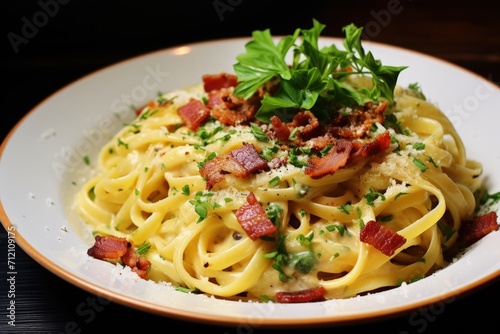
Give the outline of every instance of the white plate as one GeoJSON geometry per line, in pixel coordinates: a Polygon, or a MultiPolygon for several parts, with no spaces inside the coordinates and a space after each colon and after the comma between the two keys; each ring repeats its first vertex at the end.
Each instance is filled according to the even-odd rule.
{"type": "MultiPolygon", "coordinates": [[[[425,279],[387,291],[355,298],[306,304],[267,304],[227,301],[177,292],[169,287],[130,277],[126,272],[106,262],[88,258],[86,252],[92,242],[82,237],[80,227],[65,207],[78,187],[70,183],[89,170],[81,158],[86,155],[96,156],[101,145],[120,129],[124,119],[132,119],[134,115],[129,105],[139,106],[156,97],[158,91],[164,92],[200,83],[202,74],[213,74],[223,71],[232,72],[236,55],[242,53],[247,39],[231,39],[201,43],[163,50],[127,60],[89,75],[62,89],[45,100],[24,117],[6,139],[1,148],[0,181],[0,219],[7,230],[13,232],[18,245],[44,267],[73,284],[92,293],[132,307],[159,314],[178,317],[184,319],[226,324],[247,324],[269,326],[338,323],[369,319],[412,310],[431,303],[449,303],[462,293],[483,284],[500,275],[500,232],[492,233],[473,246],[462,258],[440,271],[425,279]],[[116,118],[118,113],[122,120],[116,118]]],[[[404,49],[364,41],[364,46],[386,65],[409,65],[401,74],[399,82],[403,85],[418,82],[429,100],[437,104],[451,119],[466,143],[469,158],[483,162],[490,192],[500,192],[500,132],[497,127],[500,122],[500,89],[486,80],[456,66],[428,56],[404,49]]],[[[320,43],[341,45],[341,39],[323,38],[320,43]]]]}

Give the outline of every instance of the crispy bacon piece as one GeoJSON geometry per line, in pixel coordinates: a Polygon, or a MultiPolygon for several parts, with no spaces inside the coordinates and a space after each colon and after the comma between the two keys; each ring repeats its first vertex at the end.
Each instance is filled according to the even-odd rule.
{"type": "Polygon", "coordinates": [[[332,134],[335,138],[355,139],[363,137],[370,129],[375,122],[383,123],[384,118],[383,113],[386,109],[388,105],[388,101],[384,101],[379,104],[369,102],[361,106],[357,106],[350,114],[339,113],[332,120],[328,127],[328,132],[332,134]]]}
{"type": "Polygon", "coordinates": [[[324,176],[335,173],[338,169],[342,167],[346,164],[348,160],[353,146],[351,141],[347,140],[338,140],[335,145],[335,146],[331,148],[327,155],[323,157],[311,157],[305,170],[305,174],[309,176],[314,179],[318,179],[324,176]]]}
{"type": "Polygon", "coordinates": [[[247,234],[250,239],[255,240],[263,236],[270,235],[274,233],[278,230],[276,225],[274,225],[267,215],[265,211],[253,193],[249,193],[247,197],[247,202],[238,209],[235,214],[238,221],[247,234]]]}
{"type": "Polygon", "coordinates": [[[126,239],[113,236],[96,236],[94,245],[88,249],[87,254],[97,259],[110,259],[117,260],[126,254],[129,246],[129,242],[126,239]]]}
{"type": "Polygon", "coordinates": [[[271,124],[270,130],[271,130],[270,136],[279,140],[284,143],[292,141],[294,146],[309,146],[321,150],[327,145],[331,143],[331,139],[332,137],[325,133],[325,129],[313,113],[309,110],[302,110],[297,113],[291,122],[285,123],[276,115],[271,116],[270,120],[271,124]],[[329,137],[329,141],[319,140],[317,139],[324,137],[329,137]],[[293,130],[294,136],[294,140],[290,139],[290,135],[293,130]],[[319,148],[317,145],[324,145],[319,148]]]}
{"type": "Polygon", "coordinates": [[[225,175],[230,174],[239,178],[245,178],[252,174],[268,168],[267,161],[261,157],[253,145],[245,142],[242,147],[231,151],[227,154],[215,157],[215,158],[206,162],[200,170],[200,175],[205,178],[207,189],[211,189],[214,185],[223,180],[225,175]]]}
{"type": "Polygon", "coordinates": [[[139,255],[135,250],[134,247],[128,247],[127,251],[121,258],[123,264],[129,266],[133,271],[137,273],[139,277],[143,278],[147,275],[149,267],[151,266],[151,262],[144,257],[139,255]]]}
{"type": "Polygon", "coordinates": [[[227,125],[236,125],[248,123],[254,116],[260,106],[260,97],[258,97],[258,93],[252,97],[246,100],[242,98],[232,95],[233,91],[232,86],[228,88],[223,88],[220,90],[213,90],[208,93],[208,101],[207,106],[210,110],[211,116],[217,119],[221,123],[227,125]]]}
{"type": "Polygon", "coordinates": [[[292,121],[288,123],[284,123],[279,117],[275,115],[270,118],[271,125],[270,127],[271,131],[270,136],[275,138],[285,143],[290,141],[289,136],[293,132],[295,136],[293,140],[293,145],[298,146],[309,146],[319,151],[334,143],[335,139],[344,139],[353,141],[365,137],[375,121],[382,123],[384,119],[383,114],[388,105],[387,100],[378,104],[370,102],[363,105],[357,106],[349,113],[335,113],[329,124],[322,124],[310,110],[300,110],[294,117],[292,121]]]}
{"type": "Polygon", "coordinates": [[[230,174],[234,175],[236,177],[241,177],[246,174],[242,166],[232,159],[230,155],[223,155],[221,156],[217,156],[213,159],[206,162],[200,170],[200,174],[206,181],[206,189],[209,190],[216,184],[222,181],[225,175],[230,174]]]}
{"type": "Polygon", "coordinates": [[[314,179],[318,179],[324,176],[335,173],[339,169],[349,163],[359,158],[366,158],[384,151],[391,145],[391,139],[389,132],[385,132],[372,141],[367,143],[354,142],[346,139],[341,139],[336,142],[335,146],[331,148],[327,155],[323,157],[311,157],[305,170],[305,174],[314,179]]]}
{"type": "Polygon", "coordinates": [[[280,118],[278,116],[274,115],[270,118],[271,125],[274,132],[274,137],[279,140],[284,141],[288,140],[289,136],[290,136],[291,132],[289,128],[286,123],[282,122],[280,118]]]}
{"type": "Polygon", "coordinates": [[[323,130],[317,117],[309,110],[305,110],[297,113],[294,117],[291,123],[288,124],[289,127],[294,129],[299,127],[297,135],[300,141],[305,141],[311,138],[316,137],[321,134],[323,130]]]}
{"type": "Polygon", "coordinates": [[[276,301],[280,303],[303,303],[310,302],[325,301],[324,295],[326,294],[326,290],[323,286],[319,286],[314,288],[299,291],[287,292],[276,292],[276,301]]]}
{"type": "Polygon", "coordinates": [[[305,143],[306,145],[304,146],[308,146],[317,151],[320,151],[324,149],[328,146],[330,146],[334,145],[337,140],[337,139],[332,136],[331,134],[327,133],[326,134],[308,139],[305,143]]]}
{"type": "Polygon", "coordinates": [[[400,247],[406,242],[406,238],[405,238],[394,231],[372,220],[368,222],[360,232],[360,241],[367,243],[371,245],[380,251],[384,254],[388,256],[392,256],[396,250],[400,247]]]}
{"type": "Polygon", "coordinates": [[[272,169],[276,169],[281,167],[282,166],[286,165],[288,160],[287,157],[276,157],[269,161],[268,164],[269,168],[272,169]]]}
{"type": "Polygon", "coordinates": [[[245,170],[248,174],[257,172],[263,170],[267,168],[267,161],[260,156],[259,153],[252,144],[244,143],[242,147],[234,150],[230,152],[231,157],[239,163],[245,170]]]}
{"type": "Polygon", "coordinates": [[[136,253],[132,243],[123,238],[112,236],[96,236],[94,245],[88,249],[87,254],[92,257],[103,260],[117,261],[121,260],[123,264],[128,266],[142,278],[146,276],[151,265],[150,261],[143,256],[136,253]]]}
{"type": "Polygon", "coordinates": [[[181,106],[178,110],[179,115],[188,128],[195,131],[210,115],[210,110],[200,101],[196,99],[192,98],[185,105],[181,106]]]}
{"type": "Polygon", "coordinates": [[[460,228],[458,233],[460,239],[464,246],[468,246],[476,242],[491,232],[499,230],[499,227],[497,221],[497,216],[496,212],[492,211],[485,214],[463,222],[460,228]]]}
{"type": "Polygon", "coordinates": [[[237,75],[232,74],[224,73],[225,72],[217,74],[211,74],[203,75],[202,78],[203,83],[205,92],[210,92],[214,90],[219,90],[223,88],[236,87],[238,83],[237,75]]]}
{"type": "Polygon", "coordinates": [[[353,152],[349,160],[352,161],[358,158],[366,158],[374,155],[384,151],[389,147],[391,143],[391,139],[390,135],[388,131],[387,131],[377,136],[373,141],[367,143],[361,144],[357,142],[354,143],[353,152]]]}

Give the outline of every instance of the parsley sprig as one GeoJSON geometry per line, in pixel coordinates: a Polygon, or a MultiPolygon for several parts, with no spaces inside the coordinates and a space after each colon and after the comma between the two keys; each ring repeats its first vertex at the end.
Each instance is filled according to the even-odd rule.
{"type": "Polygon", "coordinates": [[[252,96],[259,87],[275,80],[279,80],[279,87],[275,95],[267,95],[263,98],[261,106],[256,115],[257,120],[267,123],[272,115],[278,114],[283,118],[291,119],[299,109],[309,109],[322,121],[327,121],[330,117],[330,109],[340,106],[352,106],[370,101],[377,101],[382,98],[392,103],[394,90],[399,74],[407,66],[385,66],[370,53],[365,51],[361,43],[362,28],[352,24],[342,27],[346,37],[343,42],[345,50],[338,49],[334,44],[321,48],[319,46],[319,37],[325,25],[313,19],[313,27],[307,30],[298,28],[293,34],[282,38],[275,43],[270,30],[254,31],[252,35],[253,39],[246,44],[246,53],[240,54],[234,67],[239,83],[233,94],[246,98],[252,96]],[[372,76],[372,88],[355,88],[346,83],[346,78],[352,75],[372,76]],[[292,52],[292,64],[287,64],[286,57],[292,52]]]}

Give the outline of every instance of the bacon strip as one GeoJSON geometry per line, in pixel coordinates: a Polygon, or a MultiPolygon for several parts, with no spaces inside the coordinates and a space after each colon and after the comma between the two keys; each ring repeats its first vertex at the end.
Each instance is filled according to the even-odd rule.
{"type": "Polygon", "coordinates": [[[227,125],[236,125],[248,123],[254,116],[260,106],[260,97],[256,94],[252,97],[246,100],[235,95],[233,95],[233,87],[223,88],[219,90],[213,90],[208,93],[208,99],[207,106],[210,110],[211,116],[217,119],[221,123],[227,125]]]}
{"type": "Polygon", "coordinates": [[[192,130],[196,131],[201,124],[210,116],[210,111],[201,101],[191,98],[189,102],[179,108],[178,111],[179,115],[188,128],[192,130]]]}
{"type": "Polygon", "coordinates": [[[205,163],[200,171],[200,175],[206,180],[206,189],[208,190],[212,189],[214,185],[222,181],[227,174],[231,174],[237,177],[241,175],[245,175],[245,172],[242,166],[240,165],[228,155],[224,155],[222,156],[218,156],[213,159],[206,162],[205,163]]]}
{"type": "Polygon", "coordinates": [[[464,246],[468,246],[476,242],[488,234],[499,229],[497,221],[497,216],[496,212],[493,211],[477,217],[473,219],[462,222],[462,224],[459,230],[459,237],[464,246]]]}
{"type": "Polygon", "coordinates": [[[219,90],[223,88],[236,87],[238,82],[237,76],[233,74],[223,73],[217,74],[207,74],[202,76],[203,83],[205,92],[210,92],[214,90],[219,90]]]}
{"type": "Polygon", "coordinates": [[[231,157],[239,163],[245,170],[247,174],[254,173],[263,170],[267,168],[267,161],[260,156],[259,153],[252,144],[244,143],[242,147],[234,150],[230,152],[231,157]]]}
{"type": "Polygon", "coordinates": [[[276,292],[276,301],[280,303],[303,303],[310,302],[325,301],[324,295],[326,294],[326,289],[321,286],[313,288],[299,291],[287,292],[276,292]]]}
{"type": "Polygon", "coordinates": [[[151,262],[144,257],[139,255],[135,250],[134,247],[129,247],[125,255],[121,257],[123,264],[128,266],[142,278],[143,278],[147,275],[149,267],[151,266],[151,262]]]}
{"type": "Polygon", "coordinates": [[[371,245],[380,251],[384,254],[388,256],[392,256],[396,250],[400,247],[406,242],[406,238],[398,234],[394,231],[372,220],[368,222],[360,232],[360,241],[367,243],[371,245]]]}
{"type": "Polygon", "coordinates": [[[138,254],[135,250],[132,243],[123,238],[112,236],[96,236],[94,245],[88,249],[87,253],[88,255],[97,259],[113,261],[117,261],[121,260],[123,264],[128,266],[142,278],[146,276],[151,265],[151,262],[144,257],[138,254]]]}
{"type": "Polygon", "coordinates": [[[384,101],[379,104],[368,102],[363,105],[354,107],[354,108],[350,114],[338,113],[332,120],[328,127],[328,132],[337,138],[352,139],[356,139],[365,136],[375,122],[383,123],[384,118],[383,113],[386,109],[388,105],[388,101],[384,101]]]}
{"type": "Polygon", "coordinates": [[[327,155],[323,157],[311,157],[305,170],[305,174],[309,176],[314,179],[318,179],[324,176],[335,173],[335,172],[346,164],[348,160],[353,146],[351,141],[345,140],[338,140],[335,146],[331,148],[327,155]]]}
{"type": "Polygon", "coordinates": [[[250,239],[255,240],[263,236],[270,235],[274,233],[278,230],[277,226],[272,223],[265,211],[253,193],[249,193],[247,197],[247,202],[238,209],[235,214],[238,221],[248,235],[250,239]]]}
{"type": "Polygon", "coordinates": [[[234,150],[224,155],[215,157],[215,158],[206,162],[200,170],[200,175],[205,178],[207,190],[209,190],[216,184],[224,179],[225,175],[230,174],[239,178],[245,178],[252,174],[268,168],[267,161],[261,157],[253,145],[245,142],[242,147],[234,150]]]}
{"type": "Polygon", "coordinates": [[[353,149],[353,153],[350,158],[350,162],[358,158],[366,158],[374,155],[384,151],[389,147],[391,143],[391,139],[390,135],[388,131],[386,131],[376,137],[373,141],[358,145],[360,144],[355,143],[353,149]]]}
{"type": "Polygon", "coordinates": [[[337,140],[335,146],[331,148],[327,155],[323,157],[311,157],[305,170],[305,174],[314,179],[318,179],[327,175],[334,173],[347,164],[359,158],[366,158],[384,151],[390,146],[391,142],[390,132],[386,131],[370,142],[364,143],[355,142],[345,139],[337,140]]]}
{"type": "Polygon", "coordinates": [[[278,116],[274,115],[270,117],[270,120],[271,124],[274,131],[274,137],[279,140],[284,141],[288,140],[289,136],[290,136],[291,132],[289,128],[286,123],[282,122],[280,118],[278,116]]]}
{"type": "Polygon", "coordinates": [[[293,119],[288,125],[291,129],[299,128],[297,135],[301,141],[305,141],[311,138],[313,138],[320,134],[321,128],[320,123],[316,116],[309,110],[304,110],[306,111],[301,111],[296,114],[293,119]]]}

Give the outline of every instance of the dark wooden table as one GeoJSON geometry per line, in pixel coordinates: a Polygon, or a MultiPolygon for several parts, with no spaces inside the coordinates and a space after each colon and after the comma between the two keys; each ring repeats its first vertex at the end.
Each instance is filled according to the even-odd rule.
{"type": "MultiPolygon", "coordinates": [[[[365,28],[370,40],[391,44],[423,52],[457,64],[496,83],[500,82],[500,15],[488,2],[483,0],[469,1],[388,0],[380,1],[326,1],[310,0],[297,4],[286,1],[267,1],[217,0],[201,2],[161,1],[97,1],[41,0],[3,3],[2,19],[4,32],[2,55],[3,85],[0,140],[4,138],[12,126],[27,112],[46,97],[81,76],[121,60],[154,50],[196,41],[229,37],[249,36],[253,30],[270,28],[273,34],[290,34],[296,27],[309,28],[313,17],[328,25],[325,34],[342,37],[341,27],[352,22],[365,28]]],[[[70,284],[48,271],[18,248],[16,254],[16,327],[7,326],[7,237],[4,229],[0,227],[0,333],[99,333],[109,326],[115,334],[136,327],[141,331],[213,333],[265,333],[263,329],[245,326],[226,327],[188,322],[146,313],[118,304],[92,304],[96,297],[70,284]],[[95,311],[90,314],[81,314],[82,305],[95,311]]],[[[500,282],[496,280],[448,304],[431,306],[413,312],[371,322],[311,329],[306,332],[351,333],[498,333],[499,323],[497,302],[500,295],[500,282]]],[[[285,332],[298,332],[288,328],[285,332]]]]}

